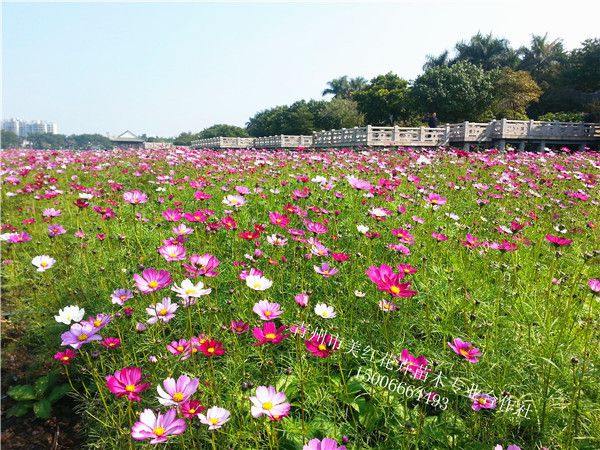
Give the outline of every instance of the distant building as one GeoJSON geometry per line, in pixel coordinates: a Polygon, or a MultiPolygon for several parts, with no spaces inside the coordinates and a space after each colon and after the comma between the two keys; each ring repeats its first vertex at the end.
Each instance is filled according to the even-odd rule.
{"type": "Polygon", "coordinates": [[[26,137],[32,134],[58,134],[58,128],[56,123],[41,121],[42,120],[32,121],[26,121],[19,119],[12,118],[2,122],[2,130],[10,131],[21,137],[26,137]]]}
{"type": "Polygon", "coordinates": [[[115,147],[126,148],[144,148],[144,140],[133,133],[128,130],[115,137],[108,137],[114,143],[115,147]]]}

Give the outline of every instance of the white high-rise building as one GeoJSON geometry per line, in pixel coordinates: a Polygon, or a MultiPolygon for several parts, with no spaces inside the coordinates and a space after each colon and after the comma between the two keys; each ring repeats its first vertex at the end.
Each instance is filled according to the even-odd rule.
{"type": "Polygon", "coordinates": [[[56,123],[47,122],[39,120],[35,121],[25,121],[13,118],[2,122],[2,130],[10,131],[22,137],[25,137],[31,134],[44,134],[48,133],[53,134],[58,134],[58,128],[56,123]]]}

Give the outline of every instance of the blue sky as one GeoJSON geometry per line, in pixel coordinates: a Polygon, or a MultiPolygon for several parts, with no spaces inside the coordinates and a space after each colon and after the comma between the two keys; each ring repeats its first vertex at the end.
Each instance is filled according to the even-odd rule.
{"type": "Polygon", "coordinates": [[[515,47],[526,44],[533,33],[563,38],[566,48],[574,48],[586,38],[599,36],[597,21],[600,16],[600,2],[573,0],[556,4],[550,1],[454,1],[427,0],[389,3],[220,4],[204,3],[2,3],[2,112],[4,118],[40,119],[57,122],[61,133],[95,132],[117,134],[127,129],[140,134],[171,136],[184,131],[196,131],[215,123],[229,123],[242,126],[256,111],[301,99],[319,98],[328,80],[343,75],[371,77],[390,71],[410,80],[418,76],[428,53],[436,54],[479,31],[508,38],[515,47]]]}

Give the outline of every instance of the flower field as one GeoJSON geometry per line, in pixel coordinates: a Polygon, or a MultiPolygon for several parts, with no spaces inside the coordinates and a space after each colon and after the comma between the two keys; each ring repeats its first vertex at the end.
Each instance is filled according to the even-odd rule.
{"type": "Polygon", "coordinates": [[[3,420],[30,415],[48,419],[61,399],[74,398],[85,445],[98,450],[153,447],[233,449],[591,449],[600,447],[599,356],[600,235],[599,154],[590,152],[524,153],[441,151],[218,151],[174,149],[149,151],[78,152],[8,151],[2,154],[2,226],[3,354],[26,355],[41,376],[4,380],[3,420]]]}

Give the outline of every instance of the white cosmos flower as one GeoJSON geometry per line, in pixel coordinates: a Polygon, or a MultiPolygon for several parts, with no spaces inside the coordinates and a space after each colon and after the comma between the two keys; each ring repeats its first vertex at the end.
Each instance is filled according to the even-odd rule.
{"type": "Polygon", "coordinates": [[[39,255],[41,256],[37,256],[32,259],[32,264],[37,267],[37,271],[39,272],[43,272],[49,269],[56,263],[55,259],[47,255],[39,255]]]}
{"type": "Polygon", "coordinates": [[[69,325],[73,322],[79,322],[82,320],[86,310],[75,305],[71,305],[59,310],[59,314],[55,316],[55,320],[60,323],[65,323],[63,324],[69,325]]]}
{"type": "Polygon", "coordinates": [[[334,309],[333,306],[329,306],[323,303],[319,303],[315,306],[314,310],[315,314],[323,318],[329,319],[332,318],[336,317],[336,314],[334,309]]]}
{"type": "Polygon", "coordinates": [[[6,233],[0,234],[0,241],[5,242],[9,240],[12,236],[17,234],[18,233],[14,233],[8,232],[10,233],[6,233]]]}
{"type": "Polygon", "coordinates": [[[354,293],[356,297],[361,298],[365,297],[366,294],[364,292],[357,290],[355,290],[354,293]]]}
{"type": "Polygon", "coordinates": [[[93,195],[88,193],[79,193],[79,198],[83,199],[87,199],[88,200],[93,198],[93,195]]]}
{"type": "Polygon", "coordinates": [[[367,226],[361,225],[357,225],[357,229],[359,233],[364,234],[365,234],[369,231],[369,227],[367,226]]]}
{"type": "Polygon", "coordinates": [[[204,285],[201,281],[195,284],[189,279],[184,279],[179,287],[176,285],[171,288],[172,291],[176,292],[178,297],[185,299],[192,297],[197,298],[206,295],[210,294],[212,290],[211,288],[204,289],[204,285]]]}
{"type": "Polygon", "coordinates": [[[253,275],[248,275],[245,280],[248,287],[254,290],[260,291],[264,291],[272,286],[273,282],[265,277],[253,275]]]}

